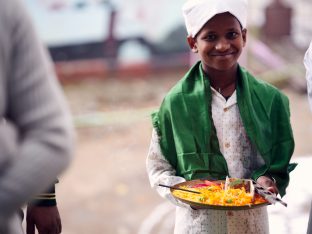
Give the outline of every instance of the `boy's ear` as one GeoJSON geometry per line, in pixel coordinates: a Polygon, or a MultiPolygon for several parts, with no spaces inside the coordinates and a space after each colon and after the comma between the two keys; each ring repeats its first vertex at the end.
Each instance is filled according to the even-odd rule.
{"type": "Polygon", "coordinates": [[[192,36],[188,36],[187,39],[188,44],[192,51],[192,52],[197,53],[198,51],[196,41],[192,36]]]}
{"type": "Polygon", "coordinates": [[[244,47],[246,45],[247,37],[247,29],[243,29],[242,31],[243,45],[244,47]]]}

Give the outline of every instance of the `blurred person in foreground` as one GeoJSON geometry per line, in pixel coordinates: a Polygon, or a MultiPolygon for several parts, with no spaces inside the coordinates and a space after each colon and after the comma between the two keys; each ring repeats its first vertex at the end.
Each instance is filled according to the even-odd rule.
{"type": "MultiPolygon", "coordinates": [[[[306,73],[307,89],[308,99],[310,107],[311,112],[312,110],[312,42],[311,40],[310,45],[305,54],[304,59],[304,65],[306,69],[306,73]]],[[[308,232],[308,234],[312,233],[312,200],[311,202],[310,211],[307,234],[308,232]]]]}
{"type": "Polygon", "coordinates": [[[188,0],[183,7],[183,13],[188,33],[187,41],[192,51],[199,54],[200,59],[169,92],[164,99],[158,111],[152,114],[153,130],[151,144],[147,159],[147,167],[150,183],[162,197],[166,198],[176,205],[175,234],[197,233],[223,234],[227,233],[236,234],[247,233],[260,234],[269,233],[269,220],[266,206],[245,210],[232,211],[208,209],[197,209],[176,200],[167,188],[157,187],[158,184],[174,185],[189,180],[204,178],[213,178],[219,180],[225,180],[226,176],[239,178],[252,179],[276,194],[285,195],[289,180],[289,172],[296,166],[289,164],[294,148],[294,142],[290,120],[289,102],[287,97],[276,88],[265,82],[258,80],[245,69],[240,66],[237,61],[245,45],[247,37],[246,23],[247,17],[247,0],[188,0]]]}
{"type": "Polygon", "coordinates": [[[30,201],[27,208],[27,234],[35,233],[35,226],[41,234],[55,234],[61,233],[61,223],[59,214],[55,201],[54,184],[57,177],[69,164],[73,147],[73,130],[69,113],[60,87],[55,76],[52,64],[44,48],[38,39],[29,16],[21,0],[0,0],[0,79],[1,85],[0,112],[1,116],[0,133],[0,234],[16,234],[23,233],[21,222],[23,214],[20,213],[20,207],[30,201]],[[46,194],[45,190],[49,190],[46,194]]]}

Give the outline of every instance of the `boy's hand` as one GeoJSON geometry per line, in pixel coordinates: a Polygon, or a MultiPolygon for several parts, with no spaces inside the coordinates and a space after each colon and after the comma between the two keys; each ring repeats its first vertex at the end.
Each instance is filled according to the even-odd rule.
{"type": "Polygon", "coordinates": [[[62,230],[61,220],[60,217],[57,206],[48,206],[50,207],[38,206],[28,205],[27,209],[26,220],[26,233],[29,234],[35,234],[35,228],[37,228],[39,234],[60,234],[62,230]]]}
{"type": "Polygon", "coordinates": [[[257,179],[257,183],[264,187],[265,188],[266,188],[271,192],[277,194],[279,193],[278,189],[276,185],[275,181],[274,181],[269,177],[265,176],[261,176],[257,179]]]}

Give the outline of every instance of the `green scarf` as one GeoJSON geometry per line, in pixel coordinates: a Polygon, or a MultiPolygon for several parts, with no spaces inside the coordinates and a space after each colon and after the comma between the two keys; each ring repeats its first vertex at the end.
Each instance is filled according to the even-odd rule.
{"type": "MultiPolygon", "coordinates": [[[[176,171],[176,175],[184,177],[187,180],[202,178],[207,178],[224,179],[228,174],[228,170],[226,161],[220,151],[215,127],[212,119],[211,106],[211,92],[209,80],[203,73],[200,62],[197,62],[187,73],[171,90],[166,96],[158,112],[152,113],[152,119],[153,125],[160,137],[160,146],[163,154],[176,171]]],[[[289,103],[287,97],[271,85],[256,79],[243,68],[238,67],[238,78],[236,87],[237,93],[237,101],[243,123],[247,134],[251,141],[255,146],[265,161],[265,165],[253,172],[251,178],[256,179],[262,175],[270,175],[276,179],[279,191],[282,196],[285,194],[286,188],[289,182],[289,172],[294,169],[296,165],[289,164],[294,148],[294,141],[290,121],[289,103]]]]}

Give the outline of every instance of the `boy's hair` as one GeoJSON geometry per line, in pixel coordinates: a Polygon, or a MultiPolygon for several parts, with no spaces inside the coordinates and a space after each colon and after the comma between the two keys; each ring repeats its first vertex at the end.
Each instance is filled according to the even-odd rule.
{"type": "Polygon", "coordinates": [[[247,0],[188,0],[183,6],[182,10],[188,35],[194,38],[196,35],[206,23],[208,21],[213,17],[218,14],[227,12],[231,13],[235,17],[236,17],[240,24],[241,24],[242,28],[246,28],[247,18],[247,0]]]}

